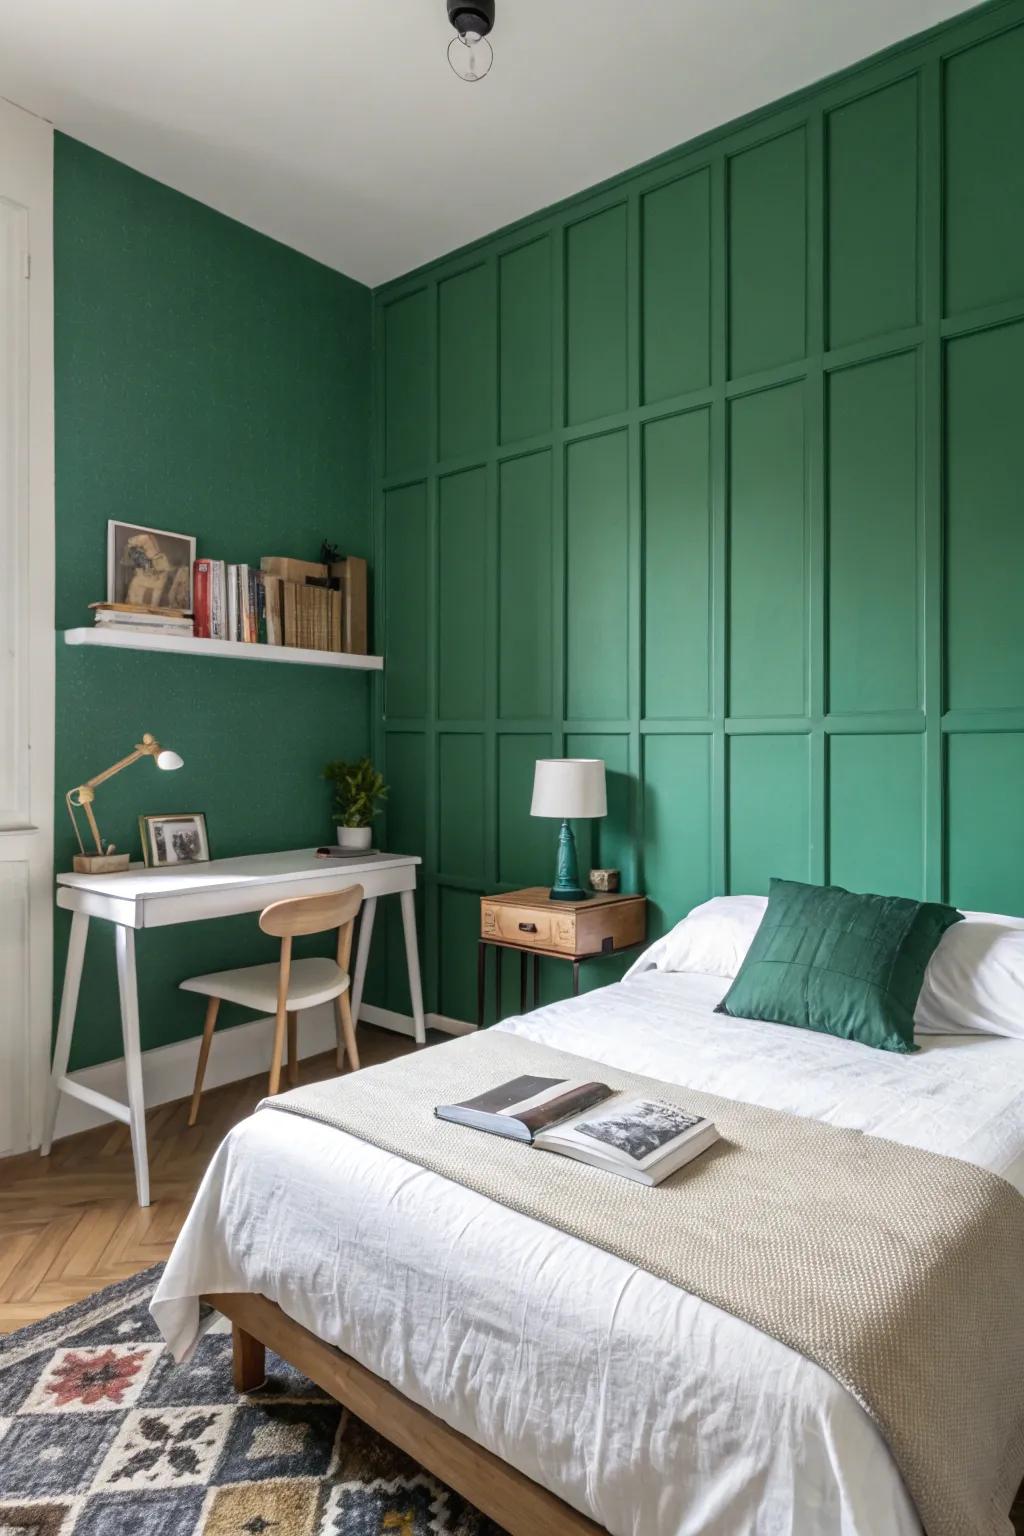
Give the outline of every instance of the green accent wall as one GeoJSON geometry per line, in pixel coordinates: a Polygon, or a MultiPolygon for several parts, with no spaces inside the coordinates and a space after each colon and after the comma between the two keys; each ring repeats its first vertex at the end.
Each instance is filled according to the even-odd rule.
{"type": "MultiPolygon", "coordinates": [[[[105,526],[110,517],[196,534],[199,553],[252,563],[271,552],[314,558],[325,536],[355,554],[370,555],[371,296],[366,288],[58,133],[55,141],[57,630],[90,623],[87,603],[105,597],[105,526]]],[[[185,768],[168,775],[141,761],[100,789],[95,806],[103,833],[138,856],[138,814],[203,810],[214,857],[313,844],[332,836],[328,788],[318,776],[328,758],[364,752],[369,744],[371,691],[366,675],[300,667],[57,646],[56,865],[67,869],[75,847],[62,792],[127,753],[145,729],[183,755],[185,768]]],[[[166,1044],[200,1031],[203,1002],[175,990],[185,976],[273,957],[274,947],[248,916],[137,935],[143,1048],[166,1044]]],[[[97,922],[90,933],[72,1066],[80,1066],[122,1055],[110,929],[97,922]]],[[[59,999],[69,918],[57,913],[56,991],[59,999]]],[[[252,1016],[231,1009],[226,1024],[252,1016]]]]}
{"type": "MultiPolygon", "coordinates": [[[[529,818],[531,767],[537,755],[601,755],[609,762],[610,816],[581,834],[581,860],[621,866],[626,887],[649,892],[655,933],[715,891],[764,891],[772,875],[952,900],[966,906],[1024,912],[1024,98],[1024,4],[1016,0],[986,8],[389,285],[375,296],[377,601],[387,662],[375,739],[392,787],[391,841],[424,853],[424,959],[429,1008],[473,1018],[479,894],[552,878],[556,826],[529,818]]],[[[384,990],[391,1007],[408,1007],[397,947],[384,990]]],[[[565,993],[568,968],[548,965],[546,996],[565,993]]],[[[507,964],[502,1012],[517,1007],[518,981],[507,964]]],[[[620,973],[614,960],[587,968],[591,986],[620,973]]]]}

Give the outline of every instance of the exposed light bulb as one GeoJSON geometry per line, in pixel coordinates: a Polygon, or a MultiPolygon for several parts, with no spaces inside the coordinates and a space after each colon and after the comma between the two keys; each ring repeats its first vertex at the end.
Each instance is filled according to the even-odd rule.
{"type": "Polygon", "coordinates": [[[483,78],[489,71],[493,62],[493,51],[488,40],[477,32],[468,30],[464,33],[458,34],[451,40],[448,49],[448,59],[453,72],[462,80],[473,83],[483,78]]]}

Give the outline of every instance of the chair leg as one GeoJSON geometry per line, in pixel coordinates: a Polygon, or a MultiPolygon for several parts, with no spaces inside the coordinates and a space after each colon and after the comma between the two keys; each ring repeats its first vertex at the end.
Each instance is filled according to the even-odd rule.
{"type": "Polygon", "coordinates": [[[268,1088],[268,1095],[273,1096],[278,1093],[280,1085],[281,1070],[284,1053],[287,1013],[283,1006],[278,1009],[276,1017],[273,1051],[268,1088]]]}
{"type": "Polygon", "coordinates": [[[298,1037],[297,1033],[298,1017],[297,1012],[293,1011],[288,1013],[287,1032],[288,1056],[287,1061],[287,1078],[290,1085],[295,1085],[298,1080],[298,1037]]]}
{"type": "Polygon", "coordinates": [[[338,1071],[342,1070],[343,1054],[347,1052],[350,1070],[358,1070],[360,1065],[351,1008],[349,993],[346,989],[335,1001],[335,1009],[338,1028],[338,1046],[337,1055],[338,1071]]]}
{"type": "Polygon", "coordinates": [[[197,1122],[204,1079],[221,999],[211,996],[208,1001],[193,1090],[188,1119],[188,1126],[193,1127],[197,1122]]]}

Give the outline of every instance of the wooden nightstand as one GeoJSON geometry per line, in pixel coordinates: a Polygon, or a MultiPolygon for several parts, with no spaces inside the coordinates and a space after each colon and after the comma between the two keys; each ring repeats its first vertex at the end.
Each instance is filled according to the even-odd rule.
{"type": "Polygon", "coordinates": [[[495,949],[496,994],[500,1000],[502,950],[514,950],[520,954],[520,1011],[527,1011],[527,960],[533,955],[533,1007],[538,1007],[540,958],[569,960],[573,967],[573,996],[578,995],[580,965],[586,961],[641,946],[646,938],[646,897],[642,895],[596,894],[583,901],[550,900],[547,887],[533,887],[501,895],[482,896],[480,936],[478,947],[478,1025],[483,1026],[487,950],[495,949]]]}

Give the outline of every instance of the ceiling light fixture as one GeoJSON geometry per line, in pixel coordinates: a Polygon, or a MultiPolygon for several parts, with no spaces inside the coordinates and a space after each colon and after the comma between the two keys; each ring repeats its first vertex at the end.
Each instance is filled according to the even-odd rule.
{"type": "Polygon", "coordinates": [[[490,70],[493,60],[493,52],[487,37],[494,25],[495,0],[446,0],[448,17],[457,34],[451,41],[448,48],[448,59],[453,72],[462,80],[473,83],[483,78],[490,70]]]}

